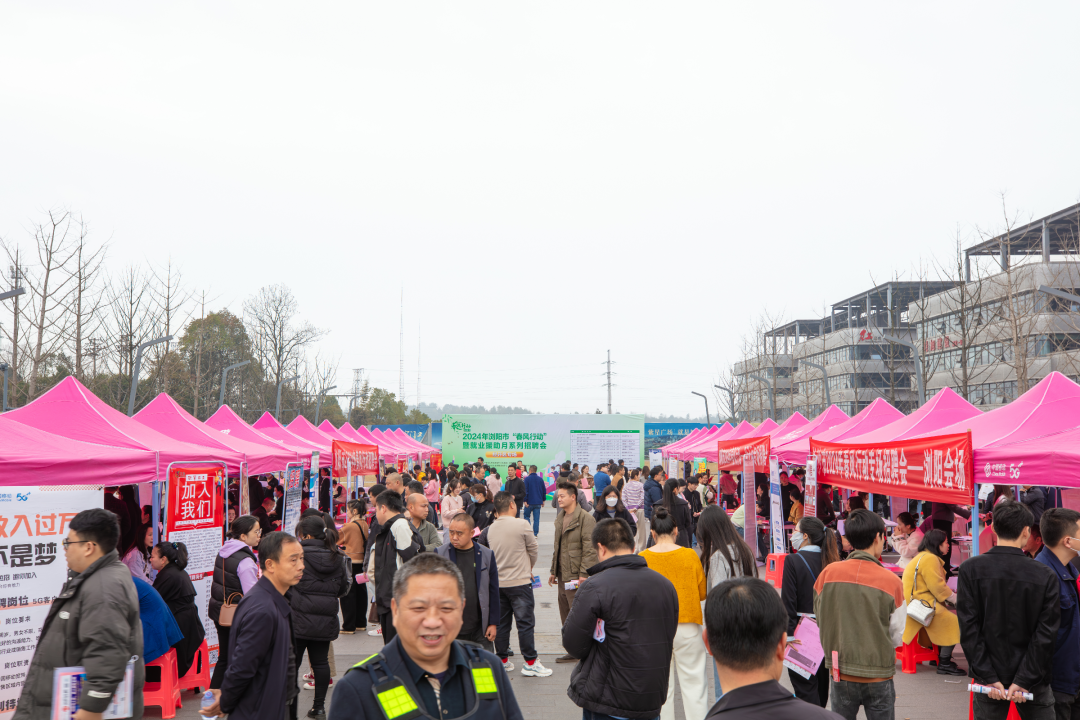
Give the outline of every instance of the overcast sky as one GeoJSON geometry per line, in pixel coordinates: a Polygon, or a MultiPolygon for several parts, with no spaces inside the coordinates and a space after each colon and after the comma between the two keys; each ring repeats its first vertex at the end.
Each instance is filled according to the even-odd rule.
{"type": "Polygon", "coordinates": [[[398,390],[399,295],[404,284],[406,400],[415,403],[419,338],[423,402],[518,405],[552,413],[607,409],[603,361],[609,348],[615,364],[614,411],[700,415],[703,403],[689,391],[707,392],[719,369],[738,359],[742,339],[762,311],[788,319],[820,316],[825,307],[934,256],[947,256],[958,225],[966,240],[1001,222],[1000,194],[1028,220],[1080,201],[1077,83],[1080,7],[1074,3],[422,3],[7,3],[0,14],[0,237],[18,240],[46,207],[66,206],[82,214],[111,246],[110,267],[174,260],[191,286],[236,312],[260,286],[286,282],[299,298],[302,316],[329,331],[319,350],[340,359],[339,393],[351,383],[351,368],[364,367],[374,385],[398,390]]]}

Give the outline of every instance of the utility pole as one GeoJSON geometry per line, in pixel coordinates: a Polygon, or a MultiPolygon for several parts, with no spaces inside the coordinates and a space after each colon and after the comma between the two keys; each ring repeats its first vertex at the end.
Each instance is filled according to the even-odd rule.
{"type": "Polygon", "coordinates": [[[606,373],[607,379],[607,410],[608,414],[612,414],[612,391],[611,393],[612,385],[611,379],[612,373],[611,368],[612,362],[610,356],[610,349],[607,352],[607,361],[604,363],[607,367],[606,373]]]}

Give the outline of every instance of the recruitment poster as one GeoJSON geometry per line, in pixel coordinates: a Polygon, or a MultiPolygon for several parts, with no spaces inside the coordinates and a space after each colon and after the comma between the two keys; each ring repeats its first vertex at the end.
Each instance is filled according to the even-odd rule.
{"type": "Polygon", "coordinates": [[[805,481],[804,482],[804,516],[809,517],[817,517],[817,457],[812,455],[807,458],[805,481]]]}
{"type": "Polygon", "coordinates": [[[757,521],[756,508],[755,459],[750,455],[746,455],[743,460],[742,475],[744,520],[744,539],[755,557],[760,559],[757,540],[757,521]]]}
{"type": "Polygon", "coordinates": [[[281,530],[291,535],[295,535],[295,528],[301,513],[302,490],[304,470],[300,463],[287,465],[285,476],[285,497],[281,530]]]}
{"type": "Polygon", "coordinates": [[[204,626],[211,667],[216,664],[219,649],[216,627],[207,615],[215,560],[222,545],[224,483],[225,470],[222,465],[194,464],[174,467],[169,470],[169,496],[166,520],[166,541],[185,544],[188,554],[188,564],[186,568],[197,593],[195,603],[204,626]]]}
{"type": "Polygon", "coordinates": [[[14,711],[43,625],[53,600],[60,592],[67,579],[67,567],[61,543],[69,533],[68,522],[83,509],[103,507],[103,493],[100,487],[89,490],[69,490],[62,488],[7,486],[0,489],[0,533],[4,544],[0,546],[0,652],[2,667],[0,678],[0,718],[10,718],[14,711]]]}
{"type": "Polygon", "coordinates": [[[512,462],[546,468],[568,462],[589,465],[593,473],[601,461],[623,460],[629,469],[641,467],[644,459],[644,415],[591,414],[465,415],[447,414],[442,419],[442,457],[444,463],[453,462],[459,465],[480,458],[505,476],[505,468],[512,462]]]}
{"type": "Polygon", "coordinates": [[[781,497],[778,457],[774,455],[769,457],[770,473],[770,521],[772,552],[778,554],[784,553],[786,549],[784,533],[784,520],[781,497]]]}

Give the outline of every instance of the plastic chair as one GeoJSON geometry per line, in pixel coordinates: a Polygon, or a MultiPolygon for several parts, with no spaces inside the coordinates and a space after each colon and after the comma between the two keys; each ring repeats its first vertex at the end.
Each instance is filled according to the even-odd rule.
{"type": "Polygon", "coordinates": [[[922,646],[918,641],[918,634],[912,640],[896,649],[896,658],[901,660],[903,674],[915,674],[919,663],[927,661],[939,661],[938,646],[932,644],[929,648],[922,646]]]}
{"type": "MultiPolygon", "coordinates": [[[[1010,703],[1009,711],[1007,716],[1007,720],[1022,720],[1017,709],[1015,703],[1010,703]]],[[[969,720],[975,720],[973,709],[973,701],[974,693],[969,691],[969,720]]]]}
{"type": "Polygon", "coordinates": [[[211,677],[207,642],[204,640],[198,649],[191,666],[186,674],[179,679],[178,686],[180,690],[193,689],[197,692],[201,692],[201,688],[209,688],[211,677]]]}
{"type": "Polygon", "coordinates": [[[167,719],[176,717],[176,709],[182,707],[181,694],[177,674],[177,662],[175,649],[171,648],[168,652],[156,660],[147,664],[147,667],[160,667],[161,677],[160,683],[146,682],[143,690],[144,707],[156,706],[161,709],[162,718],[167,719]]]}

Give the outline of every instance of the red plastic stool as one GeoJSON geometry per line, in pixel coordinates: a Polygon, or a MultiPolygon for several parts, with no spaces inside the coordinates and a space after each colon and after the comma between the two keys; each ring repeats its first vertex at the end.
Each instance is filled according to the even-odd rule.
{"type": "Polygon", "coordinates": [[[896,658],[902,661],[902,672],[906,674],[915,674],[919,663],[927,661],[939,661],[938,646],[932,644],[929,648],[927,648],[918,643],[918,634],[912,641],[901,646],[896,649],[896,658]]]}
{"type": "MultiPolygon", "coordinates": [[[[1007,720],[1021,720],[1020,716],[1016,707],[1015,703],[1010,703],[1009,711],[1007,716],[1007,720]]],[[[973,699],[974,693],[969,691],[969,720],[974,720],[973,705],[973,699]]]]}
{"type": "Polygon", "coordinates": [[[209,688],[210,680],[210,671],[207,642],[204,640],[198,649],[191,666],[186,674],[179,679],[178,686],[180,690],[193,689],[200,693],[202,688],[209,688]]]}
{"type": "Polygon", "coordinates": [[[176,714],[176,709],[182,707],[181,694],[177,674],[176,650],[172,647],[168,652],[156,660],[147,664],[147,667],[160,667],[161,681],[156,683],[148,682],[144,683],[144,706],[156,706],[161,709],[162,717],[166,719],[174,718],[176,714]]]}

